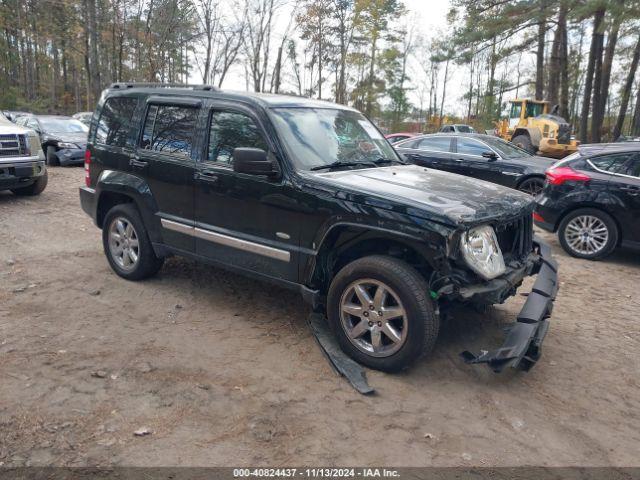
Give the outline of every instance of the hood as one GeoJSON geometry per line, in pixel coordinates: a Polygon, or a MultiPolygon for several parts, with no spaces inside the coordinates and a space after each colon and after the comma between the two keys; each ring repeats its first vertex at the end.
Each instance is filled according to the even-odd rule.
{"type": "Polygon", "coordinates": [[[369,198],[374,197],[376,206],[383,207],[386,202],[391,209],[398,204],[405,206],[409,215],[430,219],[453,225],[478,223],[512,218],[531,208],[534,202],[530,196],[506,187],[468,177],[426,168],[415,165],[406,165],[342,171],[314,174],[318,177],[344,190],[350,200],[370,203],[369,198]],[[365,194],[364,199],[357,200],[358,194],[365,194]]]}
{"type": "Polygon", "coordinates": [[[0,122],[0,134],[23,135],[28,135],[29,133],[33,133],[33,130],[14,124],[10,122],[4,123],[6,122],[0,122]]]}
{"type": "Polygon", "coordinates": [[[48,132],[43,134],[44,140],[55,140],[65,142],[70,142],[75,143],[82,147],[87,144],[88,138],[88,134],[85,132],[74,132],[70,133],[64,132],[48,132]]]}

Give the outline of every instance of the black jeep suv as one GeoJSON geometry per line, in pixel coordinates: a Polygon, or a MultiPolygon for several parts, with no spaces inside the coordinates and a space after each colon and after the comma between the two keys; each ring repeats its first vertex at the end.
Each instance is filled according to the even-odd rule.
{"type": "Polygon", "coordinates": [[[470,363],[487,363],[497,372],[508,366],[528,369],[538,358],[556,291],[556,266],[547,247],[532,237],[533,200],[526,195],[510,189],[461,176],[404,164],[375,126],[356,110],[340,105],[287,96],[225,92],[209,86],[169,86],[137,84],[114,84],[103,95],[92,123],[86,157],[86,186],[80,189],[81,205],[102,230],[103,246],[112,269],[123,278],[137,280],[157,273],[167,255],[178,254],[243,272],[297,290],[316,309],[324,309],[342,350],[362,363],[381,370],[398,370],[432,349],[437,338],[441,312],[458,301],[484,305],[500,303],[513,295],[525,276],[538,274],[533,290],[501,349],[476,356],[466,351],[463,358],[470,363]]]}

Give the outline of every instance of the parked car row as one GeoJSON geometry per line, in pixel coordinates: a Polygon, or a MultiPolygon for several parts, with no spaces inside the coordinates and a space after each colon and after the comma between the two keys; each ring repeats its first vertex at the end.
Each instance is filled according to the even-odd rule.
{"type": "Polygon", "coordinates": [[[536,197],[535,224],[546,231],[557,232],[560,243],[566,252],[575,257],[595,260],[603,258],[619,246],[640,249],[640,144],[633,142],[585,145],[579,146],[577,152],[559,161],[533,155],[497,137],[479,134],[445,134],[441,133],[408,137],[393,144],[394,148],[409,161],[415,164],[488,181],[520,190],[536,197]]]}

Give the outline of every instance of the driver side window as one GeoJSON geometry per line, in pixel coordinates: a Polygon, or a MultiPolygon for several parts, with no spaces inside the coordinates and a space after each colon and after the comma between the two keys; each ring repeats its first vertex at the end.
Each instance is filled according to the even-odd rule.
{"type": "Polygon", "coordinates": [[[233,165],[233,151],[237,148],[256,148],[268,151],[269,149],[266,142],[262,136],[259,128],[255,121],[249,116],[243,113],[226,111],[214,111],[211,116],[208,150],[207,160],[228,165],[233,165]]]}

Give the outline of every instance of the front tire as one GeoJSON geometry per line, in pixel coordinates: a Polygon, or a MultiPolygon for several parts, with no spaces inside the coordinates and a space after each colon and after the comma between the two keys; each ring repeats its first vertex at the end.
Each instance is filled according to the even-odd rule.
{"type": "Polygon", "coordinates": [[[25,187],[17,188],[11,190],[15,195],[22,196],[36,196],[41,194],[45,189],[48,183],[48,175],[45,170],[45,173],[36,179],[35,182],[30,185],[25,187]]]}
{"type": "Polygon", "coordinates": [[[558,231],[558,235],[561,246],[569,255],[579,258],[594,260],[602,259],[612,253],[618,242],[618,228],[612,217],[601,210],[590,208],[582,208],[569,213],[561,222],[558,231]]]}
{"type": "Polygon", "coordinates": [[[439,318],[435,315],[433,304],[428,295],[429,289],[426,281],[416,270],[406,263],[393,257],[374,255],[356,260],[343,267],[334,278],[329,289],[327,301],[328,318],[332,329],[343,351],[358,362],[371,368],[391,372],[403,369],[434,348],[439,330],[439,318]]]}
{"type": "Polygon", "coordinates": [[[58,158],[56,154],[55,155],[56,149],[54,146],[47,146],[46,149],[46,161],[47,165],[52,166],[60,166],[60,163],[58,158]]]}
{"type": "Polygon", "coordinates": [[[529,136],[525,134],[521,134],[512,138],[511,142],[517,146],[523,149],[532,154],[535,154],[537,151],[536,147],[533,145],[529,136]]]}
{"type": "Polygon", "coordinates": [[[133,204],[120,204],[110,209],[104,220],[102,233],[104,252],[112,269],[120,276],[129,280],[139,280],[153,276],[159,271],[165,260],[156,256],[148,236],[146,229],[137,209],[133,204]]]}

